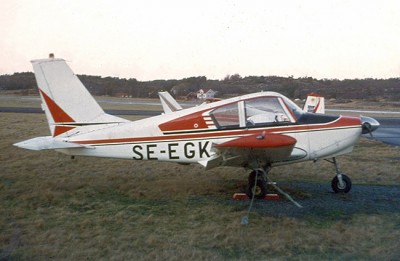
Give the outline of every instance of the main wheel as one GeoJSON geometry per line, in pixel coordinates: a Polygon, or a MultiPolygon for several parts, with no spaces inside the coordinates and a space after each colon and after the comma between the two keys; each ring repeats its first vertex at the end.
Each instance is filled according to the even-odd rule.
{"type": "Polygon", "coordinates": [[[250,173],[248,180],[248,185],[246,190],[246,194],[249,198],[253,198],[253,190],[254,192],[254,196],[255,198],[260,199],[266,198],[265,197],[267,193],[267,185],[266,181],[262,178],[262,173],[260,172],[256,176],[257,172],[258,171],[254,171],[250,173]],[[255,180],[257,176],[257,181],[255,180]]]}
{"type": "Polygon", "coordinates": [[[337,176],[336,176],[332,179],[331,186],[334,192],[337,193],[347,193],[351,190],[352,184],[351,179],[347,176],[343,174],[342,173],[343,186],[341,186],[339,180],[337,176]]]}

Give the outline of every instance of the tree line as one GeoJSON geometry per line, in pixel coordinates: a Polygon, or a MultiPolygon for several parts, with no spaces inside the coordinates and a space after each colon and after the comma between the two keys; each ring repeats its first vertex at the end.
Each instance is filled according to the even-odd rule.
{"type": "MultiPolygon", "coordinates": [[[[219,80],[211,80],[203,76],[186,78],[178,80],[174,79],[170,80],[139,81],[133,78],[128,79],[113,77],[107,77],[84,75],[77,75],[92,95],[101,96],[129,97],[144,98],[156,98],[159,91],[168,91],[177,98],[183,99],[191,93],[195,93],[200,89],[206,90],[211,89],[218,92],[218,97],[222,98],[226,98],[242,94],[263,91],[275,91],[283,94],[292,99],[298,98],[303,99],[312,91],[329,99],[384,99],[394,101],[400,100],[400,78],[380,79],[347,79],[343,80],[333,79],[317,79],[310,77],[303,77],[299,78],[274,76],[252,76],[242,77],[238,74],[228,75],[223,79],[219,80]]],[[[37,94],[36,82],[33,72],[23,72],[10,75],[0,75],[0,91],[9,91],[21,94],[37,94]]]]}

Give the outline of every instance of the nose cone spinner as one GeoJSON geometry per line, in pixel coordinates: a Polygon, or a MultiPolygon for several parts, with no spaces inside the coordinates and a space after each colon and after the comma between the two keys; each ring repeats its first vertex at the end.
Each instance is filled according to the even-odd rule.
{"type": "Polygon", "coordinates": [[[369,117],[361,116],[362,126],[362,134],[372,133],[374,131],[379,128],[380,124],[378,121],[373,118],[369,117]]]}

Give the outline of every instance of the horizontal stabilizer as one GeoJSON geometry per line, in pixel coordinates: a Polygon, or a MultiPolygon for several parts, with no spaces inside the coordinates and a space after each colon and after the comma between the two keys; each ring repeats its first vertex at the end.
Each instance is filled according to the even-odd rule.
{"type": "Polygon", "coordinates": [[[169,113],[174,112],[180,110],[182,110],[182,108],[172,96],[167,92],[158,92],[159,96],[164,112],[165,113],[169,113]]]}
{"type": "Polygon", "coordinates": [[[56,149],[60,149],[79,148],[88,148],[88,146],[84,146],[79,144],[67,142],[56,140],[54,140],[54,138],[50,136],[45,136],[41,137],[38,137],[20,142],[13,144],[15,146],[26,149],[33,150],[39,150],[56,149]]]}

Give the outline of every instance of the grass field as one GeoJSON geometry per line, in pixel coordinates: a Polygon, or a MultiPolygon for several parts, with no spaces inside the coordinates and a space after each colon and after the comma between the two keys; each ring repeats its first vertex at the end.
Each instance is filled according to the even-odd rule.
{"type": "MultiPolygon", "coordinates": [[[[248,209],[248,202],[232,203],[231,196],[246,184],[247,171],[239,168],[222,168],[206,171],[199,166],[186,166],[157,162],[145,162],[79,157],[73,160],[65,155],[50,151],[33,152],[13,147],[12,143],[37,136],[48,135],[47,123],[43,114],[24,114],[2,113],[0,135],[0,260],[197,260],[368,260],[400,260],[400,213],[382,213],[371,215],[359,213],[344,219],[338,215],[325,220],[310,218],[272,217],[254,212],[250,214],[250,225],[244,226],[239,222],[248,209]]],[[[400,162],[392,159],[400,156],[400,149],[362,138],[354,153],[340,158],[341,167],[345,172],[350,173],[354,184],[398,185],[400,181],[400,162]]],[[[330,182],[334,172],[330,163],[322,162],[284,166],[272,170],[271,177],[275,181],[294,180],[313,182],[330,182]]]]}

